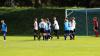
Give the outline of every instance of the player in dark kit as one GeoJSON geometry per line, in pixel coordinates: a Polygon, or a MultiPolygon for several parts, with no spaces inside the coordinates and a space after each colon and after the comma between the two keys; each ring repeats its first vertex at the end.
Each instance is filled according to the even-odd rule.
{"type": "Polygon", "coordinates": [[[93,29],[96,36],[97,38],[99,36],[98,27],[98,22],[97,17],[94,17],[93,20],[93,29]]]}

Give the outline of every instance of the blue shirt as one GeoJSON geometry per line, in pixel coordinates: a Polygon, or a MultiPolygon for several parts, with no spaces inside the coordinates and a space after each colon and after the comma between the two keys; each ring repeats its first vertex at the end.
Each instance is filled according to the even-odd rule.
{"type": "Polygon", "coordinates": [[[49,20],[48,23],[47,21],[49,30],[51,30],[51,22],[49,20]]]}
{"type": "Polygon", "coordinates": [[[46,22],[45,26],[45,30],[49,30],[49,26],[46,22]]]}
{"type": "Polygon", "coordinates": [[[65,32],[66,30],[70,30],[71,28],[71,23],[67,21],[64,23],[64,28],[65,32]]]}
{"type": "Polygon", "coordinates": [[[7,26],[4,22],[3,24],[2,22],[1,31],[3,31],[7,32],[7,26]]]}

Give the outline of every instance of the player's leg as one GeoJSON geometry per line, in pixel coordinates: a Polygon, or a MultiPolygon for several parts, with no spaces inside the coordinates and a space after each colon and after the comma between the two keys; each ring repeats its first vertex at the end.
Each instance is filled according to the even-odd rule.
{"type": "Polygon", "coordinates": [[[39,39],[40,41],[42,33],[39,33],[38,41],[39,39]]]}
{"type": "Polygon", "coordinates": [[[98,28],[96,27],[95,26],[94,31],[97,38],[99,35],[98,28]]]}
{"type": "Polygon", "coordinates": [[[67,37],[67,31],[65,31],[64,38],[65,41],[67,37]]]}
{"type": "Polygon", "coordinates": [[[6,32],[4,30],[3,33],[2,31],[4,40],[6,40],[6,32]]]}
{"type": "Polygon", "coordinates": [[[42,35],[41,30],[40,28],[39,31],[39,35],[38,40],[40,40],[42,35]]]}
{"type": "Polygon", "coordinates": [[[50,39],[49,38],[49,33],[47,31],[46,36],[46,40],[50,39]]]}
{"type": "Polygon", "coordinates": [[[36,30],[34,30],[34,41],[36,38],[36,30]]]}
{"type": "Polygon", "coordinates": [[[73,36],[72,40],[76,39],[75,38],[75,33],[76,32],[72,31],[72,38],[73,36]]]}
{"type": "Polygon", "coordinates": [[[44,39],[42,40],[47,40],[47,33],[43,33],[44,39]]]}
{"type": "Polygon", "coordinates": [[[47,32],[48,36],[48,39],[51,39],[51,41],[53,37],[51,35],[51,30],[48,30],[48,34],[47,32]]]}
{"type": "Polygon", "coordinates": [[[59,38],[59,30],[56,30],[56,34],[58,40],[59,38]]]}
{"type": "Polygon", "coordinates": [[[43,40],[47,39],[46,38],[46,34],[44,29],[42,29],[43,36],[43,40]]]}
{"type": "Polygon", "coordinates": [[[38,31],[38,30],[36,30],[36,35],[37,39],[39,38],[38,34],[39,36],[38,31]]]}
{"type": "Polygon", "coordinates": [[[44,40],[47,40],[47,30],[44,30],[44,40]]]}
{"type": "MultiPolygon", "coordinates": [[[[53,30],[53,33],[55,37],[56,35],[56,30],[53,30]]],[[[53,35],[52,38],[50,39],[53,39],[53,35]]]]}
{"type": "Polygon", "coordinates": [[[43,35],[43,41],[44,39],[43,31],[44,31],[41,27],[38,39],[40,40],[43,35]]]}
{"type": "Polygon", "coordinates": [[[97,29],[95,33],[96,37],[100,36],[99,35],[99,33],[97,29]]]}
{"type": "Polygon", "coordinates": [[[6,32],[4,32],[4,40],[6,40],[6,32]]]}
{"type": "Polygon", "coordinates": [[[52,41],[53,36],[52,35],[51,28],[50,31],[50,37],[52,41]]]}
{"type": "Polygon", "coordinates": [[[70,40],[74,39],[73,38],[72,31],[70,31],[69,37],[70,35],[70,40]]]}
{"type": "Polygon", "coordinates": [[[72,35],[73,35],[73,40],[75,40],[75,28],[72,35]]]}

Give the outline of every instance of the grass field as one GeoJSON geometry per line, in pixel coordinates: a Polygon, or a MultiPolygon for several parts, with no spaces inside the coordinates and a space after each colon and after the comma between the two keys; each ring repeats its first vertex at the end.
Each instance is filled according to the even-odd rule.
{"type": "Polygon", "coordinates": [[[100,38],[96,38],[92,36],[76,36],[76,39],[74,40],[69,40],[69,37],[66,41],[62,39],[64,38],[63,37],[58,40],[55,38],[53,40],[45,41],[40,40],[42,41],[36,41],[38,40],[34,41],[32,37],[33,36],[7,36],[6,47],[4,47],[4,42],[2,36],[0,36],[0,56],[100,56],[100,38]]]}

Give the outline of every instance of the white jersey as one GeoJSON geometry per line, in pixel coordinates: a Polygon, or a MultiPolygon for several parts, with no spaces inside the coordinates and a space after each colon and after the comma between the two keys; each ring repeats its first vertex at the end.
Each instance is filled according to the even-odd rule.
{"type": "Polygon", "coordinates": [[[39,24],[39,28],[45,28],[45,24],[47,23],[44,22],[40,22],[39,24]]]}
{"type": "Polygon", "coordinates": [[[74,30],[76,27],[76,23],[74,19],[72,23],[71,21],[71,30],[74,30]]]}
{"type": "Polygon", "coordinates": [[[38,24],[36,20],[34,23],[34,29],[37,30],[38,30],[38,24]]]}
{"type": "Polygon", "coordinates": [[[58,20],[55,20],[53,26],[54,24],[54,29],[57,30],[59,30],[59,25],[57,21],[58,20]]]}

